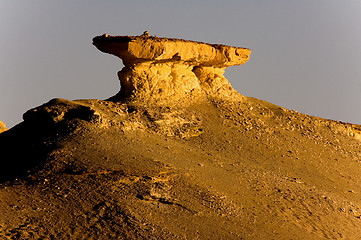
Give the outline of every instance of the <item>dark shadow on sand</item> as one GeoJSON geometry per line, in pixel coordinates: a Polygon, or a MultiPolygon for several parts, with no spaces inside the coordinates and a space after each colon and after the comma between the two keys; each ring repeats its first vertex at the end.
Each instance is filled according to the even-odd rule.
{"type": "Polygon", "coordinates": [[[54,147],[51,140],[55,133],[54,129],[49,128],[45,123],[42,125],[34,125],[23,122],[0,134],[0,183],[3,183],[7,181],[12,181],[18,178],[24,178],[26,177],[37,169],[41,168],[45,162],[48,154],[54,147]]]}

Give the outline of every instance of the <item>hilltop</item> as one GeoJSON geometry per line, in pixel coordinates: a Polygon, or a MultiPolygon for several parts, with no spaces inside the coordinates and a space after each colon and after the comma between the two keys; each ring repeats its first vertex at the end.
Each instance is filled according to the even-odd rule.
{"type": "Polygon", "coordinates": [[[118,58],[137,52],[129,45],[143,43],[156,53],[149,57],[126,57],[125,68],[118,74],[122,87],[120,93],[107,100],[76,100],[54,99],[24,114],[24,122],[0,134],[0,142],[2,158],[0,197],[0,237],[11,239],[194,239],[356,239],[360,236],[361,196],[361,126],[314,117],[286,109],[261,100],[244,96],[236,92],[222,75],[227,62],[236,65],[244,64],[249,58],[250,50],[188,41],[142,36],[122,38],[105,35],[93,39],[96,46],[121,43],[121,47],[112,45],[108,50],[122,52],[118,58]],[[193,56],[167,51],[176,43],[189,45],[193,56]],[[205,54],[211,60],[204,60],[196,49],[209,48],[215,55],[205,54]]]}

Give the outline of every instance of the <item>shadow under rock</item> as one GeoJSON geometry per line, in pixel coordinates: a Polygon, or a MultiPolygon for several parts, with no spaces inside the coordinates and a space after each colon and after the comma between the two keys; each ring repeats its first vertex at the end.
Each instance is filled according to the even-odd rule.
{"type": "Polygon", "coordinates": [[[0,183],[3,183],[7,181],[12,181],[18,178],[23,178],[29,175],[34,170],[42,166],[45,162],[48,154],[54,147],[51,141],[53,135],[55,135],[55,131],[46,126],[36,126],[23,122],[0,134],[0,183]]]}

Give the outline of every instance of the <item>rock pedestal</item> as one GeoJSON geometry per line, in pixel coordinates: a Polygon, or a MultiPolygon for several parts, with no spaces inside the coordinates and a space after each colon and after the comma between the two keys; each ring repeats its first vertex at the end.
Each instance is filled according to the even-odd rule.
{"type": "Polygon", "coordinates": [[[121,83],[121,91],[112,99],[114,100],[130,102],[136,104],[168,105],[172,104],[181,105],[187,104],[200,99],[204,99],[210,96],[220,98],[233,98],[237,94],[223,75],[226,67],[237,65],[242,65],[248,61],[251,51],[245,48],[232,47],[223,45],[198,42],[176,39],[152,37],[148,35],[136,36],[111,36],[104,34],[93,39],[93,43],[99,50],[116,56],[122,59],[125,66],[118,74],[119,79],[121,83]]]}

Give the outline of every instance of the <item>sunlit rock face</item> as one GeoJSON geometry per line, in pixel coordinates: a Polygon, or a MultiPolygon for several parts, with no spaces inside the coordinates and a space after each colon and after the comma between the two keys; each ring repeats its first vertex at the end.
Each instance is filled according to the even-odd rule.
{"type": "Polygon", "coordinates": [[[184,105],[206,98],[210,96],[220,98],[239,98],[240,96],[231,86],[228,81],[223,75],[226,67],[237,65],[242,65],[248,61],[251,51],[248,49],[215,44],[210,44],[185,40],[153,37],[146,34],[139,36],[111,36],[104,34],[93,39],[93,43],[99,50],[116,56],[121,58],[125,67],[118,73],[118,77],[121,83],[121,91],[112,99],[126,101],[135,104],[164,106],[171,105],[184,105]]]}
{"type": "Polygon", "coordinates": [[[0,133],[6,131],[7,129],[5,125],[6,124],[1,121],[0,122],[0,133]]]}

